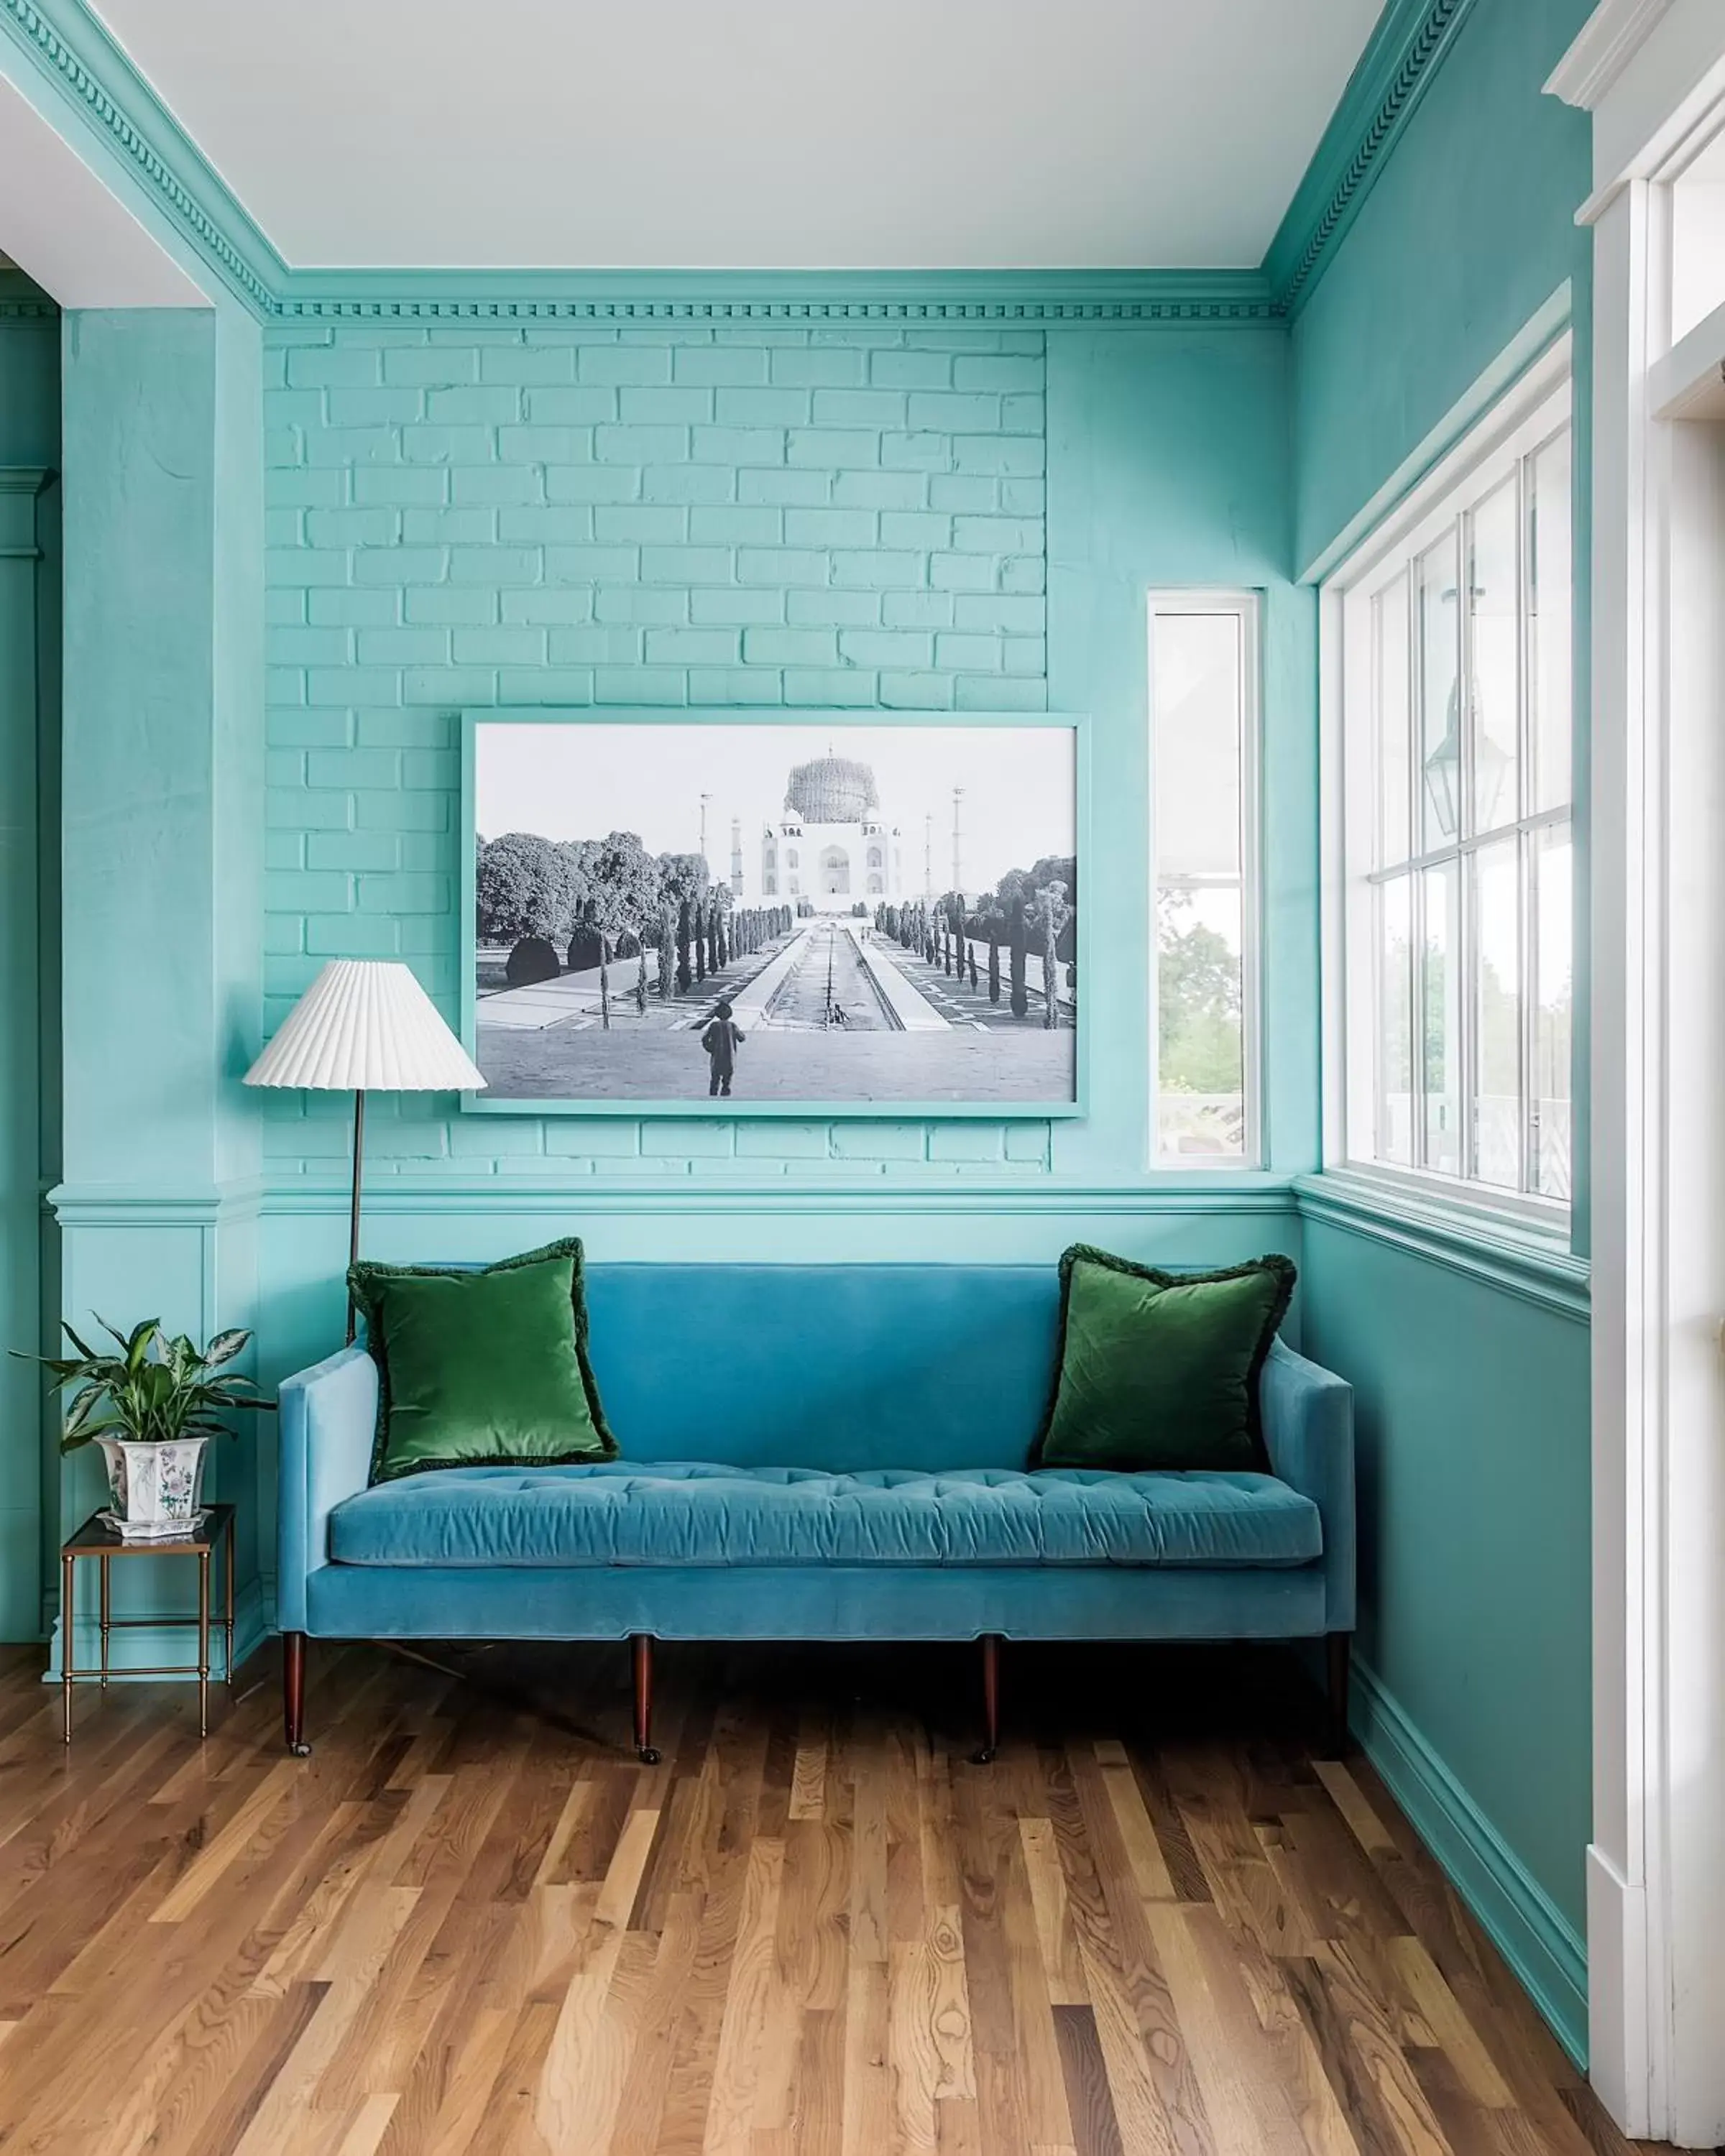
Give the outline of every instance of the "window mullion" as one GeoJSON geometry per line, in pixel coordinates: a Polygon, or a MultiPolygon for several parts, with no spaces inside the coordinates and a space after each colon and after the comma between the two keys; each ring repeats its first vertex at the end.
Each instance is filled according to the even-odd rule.
{"type": "Polygon", "coordinates": [[[1471,515],[1464,513],[1458,521],[1457,665],[1457,731],[1460,752],[1457,813],[1458,947],[1455,955],[1457,1061],[1461,1094],[1457,1156],[1459,1173],[1465,1181],[1476,1178],[1479,1070],[1476,1018],[1477,933],[1476,861],[1467,845],[1473,834],[1475,768],[1471,594],[1473,579],[1471,515]]]}
{"type": "Polygon", "coordinates": [[[1538,838],[1524,828],[1518,837],[1517,885],[1520,912],[1522,990],[1518,1029],[1520,1067],[1521,1189],[1525,1195],[1533,1191],[1538,1172],[1539,1137],[1537,1100],[1537,1013],[1535,968],[1538,947],[1538,838]]]}
{"type": "Polygon", "coordinates": [[[1530,460],[1523,456],[1515,468],[1517,495],[1516,584],[1517,731],[1517,880],[1520,970],[1518,1101],[1520,1138],[1519,1188],[1524,1194],[1532,1191],[1537,1171],[1538,1137],[1536,1122],[1536,966],[1538,945],[1537,879],[1538,840],[1526,822],[1535,801],[1532,751],[1531,613],[1533,562],[1531,524],[1530,460]]]}
{"type": "Polygon", "coordinates": [[[1426,1157],[1427,1107],[1426,1095],[1426,1041],[1423,877],[1410,872],[1408,880],[1409,942],[1404,969],[1409,1025],[1409,1160],[1423,1166],[1426,1157]]]}
{"type": "MultiPolygon", "coordinates": [[[[1417,1166],[1425,1166],[1427,1155],[1426,1060],[1427,1053],[1425,973],[1424,878],[1409,863],[1408,869],[1408,946],[1404,967],[1409,1029],[1409,1160],[1417,1166]]],[[[1423,745],[1425,728],[1420,608],[1418,578],[1410,564],[1405,578],[1404,689],[1402,702],[1404,730],[1409,856],[1423,850],[1423,745]]]]}

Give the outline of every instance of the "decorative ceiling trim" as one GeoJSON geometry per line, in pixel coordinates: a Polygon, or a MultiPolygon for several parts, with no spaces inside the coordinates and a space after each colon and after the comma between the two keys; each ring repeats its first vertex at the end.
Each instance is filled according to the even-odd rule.
{"type": "Polygon", "coordinates": [[[1672,0],[1601,0],[1543,85],[1544,91],[1577,108],[1594,111],[1668,10],[1672,0]]]}
{"type": "Polygon", "coordinates": [[[31,0],[0,0],[0,25],[32,61],[38,74],[124,162],[160,209],[234,294],[259,316],[273,311],[275,285],[285,271],[280,258],[105,28],[79,0],[64,0],[50,12],[31,0]]]}
{"type": "Polygon", "coordinates": [[[1264,259],[1263,271],[1279,310],[1292,317],[1304,305],[1472,6],[1474,0],[1389,0],[1264,259]]]}
{"type": "Polygon", "coordinates": [[[653,324],[732,323],[1024,325],[1246,324],[1275,322],[1280,316],[1263,278],[1254,271],[860,273],[574,272],[486,273],[294,270],[287,273],[271,312],[279,320],[567,321],[653,324]]]}
{"type": "MultiPolygon", "coordinates": [[[[291,270],[84,0],[0,0],[0,29],[28,57],[39,80],[117,155],[163,216],[237,298],[264,321],[590,321],[597,324],[768,323],[1250,326],[1277,323],[1284,310],[1260,270],[802,272],[291,270]]],[[[0,294],[0,319],[11,318],[13,301],[0,294]]]]}
{"type": "MultiPolygon", "coordinates": [[[[252,312],[266,321],[430,320],[619,323],[906,323],[1220,326],[1274,324],[1298,311],[1311,292],[1474,0],[1389,0],[1260,270],[1227,271],[781,273],[291,270],[84,0],[0,0],[0,28],[28,56],[40,80],[109,147],[196,254],[252,312]]],[[[1665,6],[1668,0],[1620,0],[1639,12],[1665,6]]]]}

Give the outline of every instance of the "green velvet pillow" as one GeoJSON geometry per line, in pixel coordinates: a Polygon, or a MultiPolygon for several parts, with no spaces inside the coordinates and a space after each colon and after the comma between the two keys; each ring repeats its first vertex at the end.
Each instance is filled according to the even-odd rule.
{"type": "Polygon", "coordinates": [[[1257,1401],[1259,1373],[1291,1296],[1296,1275],[1291,1261],[1276,1255],[1214,1272],[1175,1274],[1136,1264],[1087,1245],[1076,1245],[1060,1259],[1061,1321],[1056,1389],[1038,1448],[1039,1466],[1132,1471],[1154,1470],[1268,1471],[1257,1401]]]}
{"type": "Polygon", "coordinates": [[[372,1483],[433,1468],[486,1465],[537,1466],[616,1457],[588,1357],[582,1244],[572,1237],[480,1269],[400,1266],[361,1260],[350,1268],[347,1284],[367,1323],[367,1341],[380,1372],[379,1412],[371,1471],[372,1483]]]}

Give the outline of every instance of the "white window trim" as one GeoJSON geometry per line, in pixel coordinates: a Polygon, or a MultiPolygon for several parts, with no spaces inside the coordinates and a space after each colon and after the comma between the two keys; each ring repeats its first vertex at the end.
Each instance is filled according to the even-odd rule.
{"type": "Polygon", "coordinates": [[[1390,559],[1413,555],[1455,520],[1455,498],[1491,467],[1522,455],[1571,418],[1572,338],[1567,330],[1539,354],[1464,438],[1431,466],[1319,586],[1322,1132],[1324,1172],[1344,1178],[1362,1196],[1376,1190],[1389,1206],[1410,1199],[1478,1229],[1496,1224],[1548,1239],[1554,1254],[1568,1252],[1571,1205],[1563,1200],[1507,1190],[1418,1168],[1387,1164],[1353,1149],[1349,1131],[1371,1121],[1365,1081],[1346,1029],[1349,983],[1369,963],[1360,952],[1348,903],[1349,794],[1344,705],[1348,656],[1343,617],[1349,596],[1372,585],[1390,559]]]}
{"type": "Polygon", "coordinates": [[[1149,769],[1150,908],[1148,1008],[1149,1112],[1146,1141],[1147,1167],[1157,1175],[1235,1174],[1261,1173],[1269,1158],[1269,1137],[1263,1081],[1262,904],[1263,888],[1261,774],[1263,765],[1262,593],[1251,588],[1154,588],[1148,593],[1146,617],[1147,762],[1149,769]],[[1239,1158],[1167,1157],[1159,1152],[1159,989],[1155,912],[1158,879],[1154,839],[1155,767],[1154,625],[1158,614],[1214,614],[1235,616],[1240,620],[1240,711],[1241,1007],[1245,1142],[1239,1158]]]}

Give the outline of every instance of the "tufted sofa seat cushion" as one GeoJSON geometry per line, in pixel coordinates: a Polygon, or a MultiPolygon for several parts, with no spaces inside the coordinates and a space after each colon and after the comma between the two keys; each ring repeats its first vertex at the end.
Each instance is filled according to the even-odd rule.
{"type": "Polygon", "coordinates": [[[1274,1476],[1262,1473],[878,1469],[852,1472],[704,1463],[616,1461],[544,1469],[472,1468],[424,1472],[367,1489],[337,1504],[329,1517],[329,1558],[338,1563],[377,1566],[651,1566],[965,1565],[1301,1566],[1322,1556],[1322,1529],[1317,1505],[1274,1476]]]}

